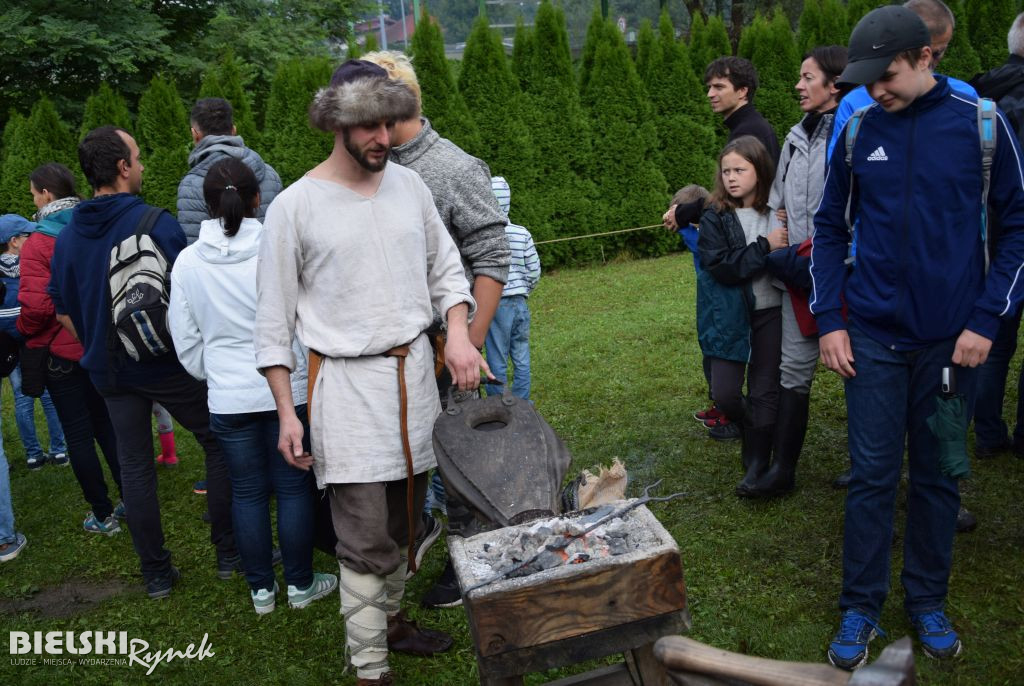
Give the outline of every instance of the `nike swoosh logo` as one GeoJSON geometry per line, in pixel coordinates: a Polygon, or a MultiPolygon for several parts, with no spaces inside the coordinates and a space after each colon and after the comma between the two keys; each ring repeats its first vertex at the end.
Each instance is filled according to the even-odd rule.
{"type": "Polygon", "coordinates": [[[882,43],[884,44],[879,44],[877,45],[873,44],[872,48],[875,50],[885,47],[886,44],[882,43]]]}

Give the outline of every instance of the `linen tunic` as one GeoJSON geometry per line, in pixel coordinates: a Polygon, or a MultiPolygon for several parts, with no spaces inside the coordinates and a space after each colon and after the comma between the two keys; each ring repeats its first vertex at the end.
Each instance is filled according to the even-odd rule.
{"type": "Polygon", "coordinates": [[[408,424],[415,474],[435,466],[431,437],[433,424],[440,411],[431,348],[424,332],[432,322],[432,305],[446,317],[448,309],[465,301],[473,315],[475,306],[457,248],[440,219],[427,187],[416,173],[395,163],[387,164],[377,192],[367,198],[336,182],[304,177],[282,192],[268,209],[257,269],[256,360],[259,368],[282,365],[294,371],[296,361],[290,345],[293,329],[306,346],[326,356],[314,386],[310,422],[315,474],[320,488],[330,483],[371,483],[406,478],[406,469],[400,434],[397,359],[380,355],[393,347],[413,342],[405,367],[409,411],[408,424]]]}

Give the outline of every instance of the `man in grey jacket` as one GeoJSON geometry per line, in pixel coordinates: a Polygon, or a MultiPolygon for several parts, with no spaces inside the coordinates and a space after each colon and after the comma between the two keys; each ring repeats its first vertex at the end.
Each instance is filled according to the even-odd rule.
{"type": "Polygon", "coordinates": [[[207,172],[215,162],[230,156],[239,159],[252,169],[259,183],[261,201],[256,218],[262,221],[270,203],[282,189],[282,182],[277,172],[254,151],[246,146],[234,127],[232,109],[229,102],[221,98],[205,98],[197,101],[193,107],[190,117],[192,139],[195,146],[189,157],[190,170],[179,184],[177,203],[178,220],[184,231],[189,245],[198,240],[200,223],[209,217],[203,195],[203,185],[207,172]]]}
{"type": "MultiPolygon", "coordinates": [[[[391,153],[392,160],[417,172],[429,188],[439,214],[459,250],[477,308],[475,316],[469,327],[470,341],[481,349],[499,303],[508,273],[510,252],[505,230],[507,220],[491,190],[490,171],[486,163],[470,155],[449,140],[440,136],[422,114],[420,88],[410,59],[401,52],[378,51],[365,54],[360,59],[379,65],[387,71],[390,78],[407,86],[415,94],[418,110],[416,117],[396,122],[391,153]]],[[[450,560],[436,584],[423,595],[422,604],[427,607],[452,607],[461,604],[461,596],[450,560]]],[[[449,497],[447,507],[449,531],[461,535],[471,535],[473,517],[466,506],[449,497]]],[[[439,529],[433,521],[427,521],[427,537],[418,544],[417,561],[421,559],[427,547],[436,539],[439,529]]],[[[431,496],[444,499],[444,492],[435,473],[431,496]]],[[[450,378],[443,374],[437,382],[442,390],[451,384],[450,378]]],[[[440,321],[435,311],[435,330],[440,321]]]]}

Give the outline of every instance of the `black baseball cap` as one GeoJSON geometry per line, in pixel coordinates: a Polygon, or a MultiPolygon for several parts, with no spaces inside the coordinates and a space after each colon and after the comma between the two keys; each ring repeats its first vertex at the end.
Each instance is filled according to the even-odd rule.
{"type": "Polygon", "coordinates": [[[870,12],[859,21],[851,33],[848,50],[848,64],[837,80],[839,84],[864,85],[878,80],[896,56],[908,50],[929,46],[931,42],[930,34],[923,20],[914,12],[901,6],[890,5],[878,8],[870,12]]]}

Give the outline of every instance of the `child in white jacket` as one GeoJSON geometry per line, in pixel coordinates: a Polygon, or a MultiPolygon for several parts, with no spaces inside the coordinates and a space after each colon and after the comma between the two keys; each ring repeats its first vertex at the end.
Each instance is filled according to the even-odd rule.
{"type": "MultiPolygon", "coordinates": [[[[177,354],[183,366],[192,376],[207,380],[211,429],[222,445],[232,481],[232,509],[236,541],[256,613],[265,614],[274,610],[278,587],[272,564],[272,541],[269,503],[271,493],[276,493],[278,534],[290,607],[300,608],[332,592],[337,584],[337,576],[312,572],[314,489],[312,472],[291,467],[277,450],[279,428],[275,402],[266,381],[257,370],[253,341],[256,300],[257,255],[263,227],[254,217],[259,204],[259,188],[254,173],[241,161],[230,157],[212,166],[206,177],[203,192],[213,218],[202,222],[198,240],[181,252],[171,273],[170,326],[177,354]]],[[[290,380],[299,418],[306,418],[306,354],[297,340],[293,346],[297,362],[290,380]]]]}

